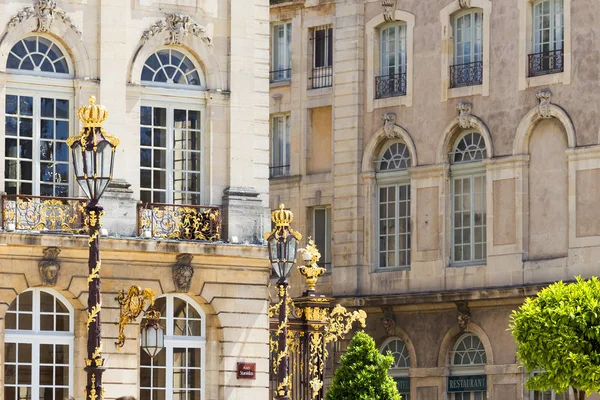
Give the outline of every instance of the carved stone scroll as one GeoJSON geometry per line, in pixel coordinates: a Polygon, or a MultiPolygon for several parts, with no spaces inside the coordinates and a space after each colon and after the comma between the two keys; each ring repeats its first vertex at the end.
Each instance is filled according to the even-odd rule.
{"type": "Polygon", "coordinates": [[[165,41],[165,44],[170,45],[179,45],[183,44],[185,38],[190,34],[199,38],[203,41],[210,47],[212,47],[212,39],[208,36],[205,28],[193,21],[189,15],[179,14],[168,14],[164,20],[157,21],[144,31],[141,39],[144,44],[153,37],[166,30],[169,34],[165,41]]]}
{"type": "Polygon", "coordinates": [[[466,9],[471,8],[471,0],[459,0],[459,5],[462,9],[466,9]]]}
{"type": "Polygon", "coordinates": [[[471,103],[461,101],[456,105],[456,109],[459,113],[458,118],[458,123],[461,128],[464,129],[472,128],[473,126],[471,110],[472,106],[471,103]]]}
{"type": "Polygon", "coordinates": [[[537,91],[536,96],[538,100],[538,112],[541,118],[551,118],[552,116],[550,110],[551,100],[552,96],[552,92],[548,89],[537,91]]]}
{"type": "Polygon", "coordinates": [[[384,126],[383,128],[384,134],[386,137],[391,139],[396,137],[397,136],[394,130],[396,118],[396,114],[392,112],[385,112],[381,117],[381,118],[384,122],[384,126]]]}
{"type": "Polygon", "coordinates": [[[382,0],[382,5],[384,9],[384,17],[385,21],[390,22],[395,21],[394,15],[396,7],[397,0],[382,0]]]}
{"type": "Polygon", "coordinates": [[[58,8],[56,2],[53,0],[36,0],[33,7],[31,6],[24,8],[8,21],[8,30],[14,29],[19,24],[33,17],[37,18],[37,23],[36,32],[48,32],[56,18],[62,21],[76,32],[78,36],[82,35],[81,31],[73,22],[63,9],[58,8]]]}

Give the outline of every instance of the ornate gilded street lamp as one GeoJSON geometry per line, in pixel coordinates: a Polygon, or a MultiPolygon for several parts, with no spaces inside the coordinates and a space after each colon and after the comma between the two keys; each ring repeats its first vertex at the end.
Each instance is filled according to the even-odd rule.
{"type": "Polygon", "coordinates": [[[154,308],[154,301],[155,291],[147,288],[143,289],[137,286],[131,286],[127,292],[119,291],[117,299],[120,307],[119,330],[118,338],[116,345],[118,350],[124,346],[126,337],[124,333],[125,325],[133,321],[142,313],[144,313],[145,320],[142,324],[140,337],[141,347],[152,359],[164,348],[164,330],[160,323],[161,313],[154,308]],[[146,304],[149,304],[145,311],[146,304]]]}
{"type": "Polygon", "coordinates": [[[88,333],[86,367],[87,376],[86,393],[86,399],[92,400],[103,399],[102,374],[105,369],[102,357],[101,326],[100,270],[101,266],[99,244],[99,232],[103,210],[97,203],[112,178],[115,150],[119,143],[119,139],[106,133],[102,126],[108,115],[108,111],[103,106],[95,104],[95,96],[90,96],[88,105],[80,107],[77,115],[84,125],[83,130],[77,135],[68,138],[66,142],[71,149],[74,169],[76,179],[89,200],[85,210],[89,225],[89,237],[88,241],[89,253],[88,300],[88,312],[87,325],[88,333]]]}
{"type": "Polygon", "coordinates": [[[267,240],[270,262],[274,271],[279,277],[277,284],[280,301],[279,306],[279,325],[277,330],[278,340],[277,371],[278,383],[276,391],[278,400],[286,400],[290,399],[290,389],[291,385],[289,371],[289,350],[286,339],[287,335],[289,309],[288,300],[288,284],[287,279],[293,265],[294,265],[298,241],[302,238],[301,234],[293,230],[290,225],[293,220],[293,213],[289,210],[285,210],[282,203],[278,210],[273,211],[271,218],[275,225],[273,231],[265,234],[265,239],[267,240]]]}

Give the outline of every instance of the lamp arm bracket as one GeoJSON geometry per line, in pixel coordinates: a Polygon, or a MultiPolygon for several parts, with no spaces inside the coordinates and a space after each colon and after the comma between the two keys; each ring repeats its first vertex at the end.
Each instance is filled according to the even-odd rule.
{"type": "Polygon", "coordinates": [[[117,342],[115,342],[118,351],[124,346],[126,337],[124,331],[126,325],[136,319],[143,312],[147,317],[157,321],[160,317],[160,312],[154,309],[154,303],[155,291],[148,288],[143,289],[133,284],[128,290],[126,294],[123,290],[120,290],[116,299],[119,304],[120,310],[120,315],[118,325],[119,332],[117,342]],[[145,311],[146,305],[149,305],[145,311]]]}

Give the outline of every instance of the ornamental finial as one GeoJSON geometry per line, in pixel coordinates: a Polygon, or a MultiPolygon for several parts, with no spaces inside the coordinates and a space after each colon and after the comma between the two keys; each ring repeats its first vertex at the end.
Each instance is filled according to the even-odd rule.
{"type": "Polygon", "coordinates": [[[102,123],[107,119],[108,115],[108,110],[104,106],[100,105],[96,105],[96,97],[92,95],[89,98],[89,104],[84,106],[80,107],[78,111],[78,117],[84,124],[84,128],[91,127],[101,127],[102,123]]]}
{"type": "Polygon", "coordinates": [[[272,212],[271,219],[275,223],[276,227],[289,227],[293,219],[293,212],[284,208],[284,204],[280,204],[279,209],[272,212]]]}
{"type": "Polygon", "coordinates": [[[317,264],[321,257],[320,253],[312,238],[309,237],[308,245],[304,249],[300,249],[302,256],[305,265],[297,267],[299,272],[305,277],[309,292],[315,292],[318,278],[326,272],[325,268],[321,267],[317,264]]]}

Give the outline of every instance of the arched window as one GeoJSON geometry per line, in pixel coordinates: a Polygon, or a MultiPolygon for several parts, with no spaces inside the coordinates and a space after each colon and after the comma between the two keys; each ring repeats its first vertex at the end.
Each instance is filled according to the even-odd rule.
{"type": "Polygon", "coordinates": [[[73,366],[73,344],[74,340],[73,321],[73,308],[60,296],[49,290],[43,289],[34,289],[23,292],[11,303],[6,314],[4,382],[4,398],[8,400],[35,399],[62,400],[72,395],[73,366]]]}
{"type": "Polygon", "coordinates": [[[378,231],[379,235],[378,248],[378,268],[409,268],[411,260],[410,192],[410,180],[406,170],[410,165],[410,154],[406,145],[401,142],[394,142],[385,147],[377,162],[378,170],[377,174],[378,192],[378,231]]]}
{"type": "Polygon", "coordinates": [[[7,62],[7,68],[10,72],[19,71],[27,71],[27,73],[34,73],[63,74],[67,75],[70,73],[68,61],[60,47],[48,38],[40,36],[29,36],[17,42],[10,51],[7,62]]]}
{"type": "Polygon", "coordinates": [[[145,62],[142,72],[141,80],[145,82],[173,85],[172,84],[182,85],[199,86],[202,84],[199,72],[193,61],[189,57],[177,50],[168,48],[160,50],[151,55],[145,62]]]}
{"type": "Polygon", "coordinates": [[[484,138],[477,132],[468,131],[459,135],[455,141],[450,157],[452,164],[452,224],[453,228],[452,237],[452,262],[456,264],[481,263],[485,261],[487,253],[486,248],[487,238],[486,227],[486,189],[485,172],[481,162],[486,156],[486,150],[484,138]]]}
{"type": "Polygon", "coordinates": [[[203,76],[190,57],[181,51],[169,48],[157,51],[148,58],[143,69],[141,79],[145,84],[163,86],[171,96],[179,97],[177,102],[165,102],[163,98],[164,92],[158,93],[149,89],[144,93],[140,113],[140,198],[145,203],[169,203],[193,205],[202,205],[203,185],[204,142],[203,137],[204,116],[203,109],[204,101],[195,96],[191,97],[180,89],[203,88],[203,76]]]}
{"type": "Polygon", "coordinates": [[[390,369],[390,374],[395,380],[398,390],[401,395],[403,400],[410,400],[410,379],[408,376],[410,365],[410,360],[408,350],[404,341],[398,338],[389,338],[381,348],[381,353],[386,354],[390,353],[394,358],[394,362],[390,369]]]}
{"type": "Polygon", "coordinates": [[[450,375],[448,378],[448,384],[449,400],[482,400],[486,399],[487,382],[484,367],[487,362],[486,353],[482,342],[476,335],[468,333],[460,337],[457,341],[453,350],[450,355],[450,375]]]}
{"type": "Polygon", "coordinates": [[[145,351],[140,350],[140,396],[141,400],[191,399],[204,400],[204,367],[206,338],[205,333],[205,319],[201,310],[191,302],[180,296],[169,295],[156,300],[155,306],[161,313],[161,323],[165,329],[165,348],[152,360],[145,351]]]}
{"type": "MultiPolygon", "coordinates": [[[[7,72],[15,75],[8,78],[18,82],[18,75],[26,74],[39,76],[39,89],[35,92],[18,90],[18,83],[8,88],[5,100],[5,191],[9,194],[36,195],[63,197],[69,196],[71,176],[69,162],[69,150],[65,141],[70,134],[71,120],[71,96],[72,87],[65,81],[63,94],[56,90],[50,93],[44,93],[43,87],[47,78],[63,78],[71,76],[70,63],[59,44],[44,36],[29,36],[16,43],[9,53],[7,64],[7,72]]],[[[57,80],[56,88],[62,84],[57,80]]]]}

